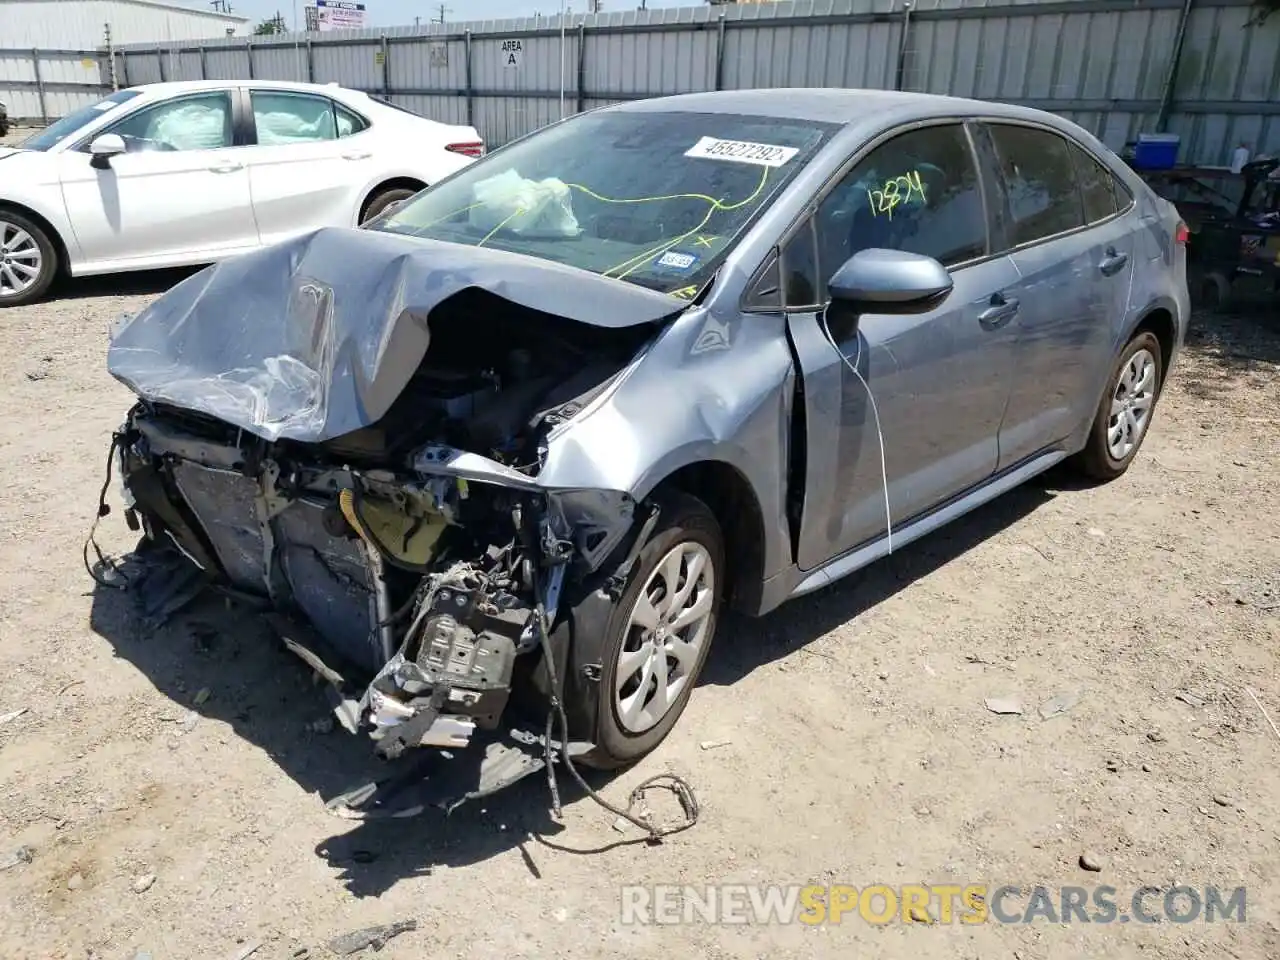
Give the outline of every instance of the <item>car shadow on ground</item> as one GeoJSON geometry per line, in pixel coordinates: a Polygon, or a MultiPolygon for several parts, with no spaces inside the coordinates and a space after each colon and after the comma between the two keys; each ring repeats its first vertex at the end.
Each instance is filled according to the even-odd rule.
{"type": "Polygon", "coordinates": [[[45,298],[52,301],[73,301],[106,297],[159,295],[196,273],[202,267],[184,267],[77,278],[61,277],[45,298]]]}
{"type": "MultiPolygon", "coordinates": [[[[303,664],[283,648],[258,614],[218,598],[202,599],[162,627],[146,627],[134,594],[98,585],[92,597],[91,627],[180,708],[192,710],[199,725],[218,720],[269,756],[303,790],[324,802],[366,781],[387,777],[392,766],[375,759],[368,737],[316,730],[329,727],[327,701],[303,664]]],[[[414,819],[351,821],[316,847],[316,853],[338,871],[340,880],[356,897],[379,896],[401,879],[430,872],[435,866],[463,866],[518,848],[532,875],[536,876],[539,845],[583,854],[646,840],[636,827],[603,848],[583,849],[557,836],[563,828],[551,815],[546,774],[537,773],[492,796],[464,804],[448,815],[433,806],[414,819]]],[[[762,665],[791,654],[1031,513],[1052,496],[1049,486],[1032,482],[913,544],[856,576],[757,620],[727,616],[701,683],[729,685],[762,665]]],[[[609,787],[614,775],[584,770],[586,783],[625,807],[626,795],[609,787]]],[[[660,820],[680,821],[678,801],[655,793],[652,805],[660,820]]],[[[560,794],[566,807],[587,799],[586,792],[561,771],[560,794]]],[[[479,757],[477,751],[459,751],[453,763],[479,757]]],[[[156,736],[172,733],[173,726],[156,723],[156,736]]],[[[616,815],[600,811],[612,823],[616,815]]]]}

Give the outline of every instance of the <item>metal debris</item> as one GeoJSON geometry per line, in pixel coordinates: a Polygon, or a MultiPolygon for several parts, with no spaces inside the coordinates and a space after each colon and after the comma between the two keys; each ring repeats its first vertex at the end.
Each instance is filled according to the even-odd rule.
{"type": "Polygon", "coordinates": [[[1023,711],[1022,705],[1017,698],[1010,697],[1008,698],[986,698],[984,702],[986,707],[990,712],[1001,715],[1021,715],[1023,711]]]}
{"type": "Polygon", "coordinates": [[[34,858],[34,849],[28,846],[24,845],[17,848],[11,855],[0,861],[0,871],[4,871],[24,863],[30,864],[34,858]]]}
{"type": "Polygon", "coordinates": [[[260,949],[262,945],[262,941],[255,941],[248,944],[243,947],[239,948],[226,959],[228,960],[246,960],[260,949]]]}
{"type": "Polygon", "coordinates": [[[1043,702],[1038,709],[1042,719],[1046,720],[1064,713],[1068,711],[1078,704],[1081,698],[1081,692],[1070,692],[1053,697],[1043,702]]]}
{"type": "Polygon", "coordinates": [[[417,921],[411,919],[390,924],[365,928],[335,937],[327,943],[327,949],[339,956],[349,956],[371,947],[375,950],[381,950],[387,942],[405,932],[417,930],[417,921]]]}

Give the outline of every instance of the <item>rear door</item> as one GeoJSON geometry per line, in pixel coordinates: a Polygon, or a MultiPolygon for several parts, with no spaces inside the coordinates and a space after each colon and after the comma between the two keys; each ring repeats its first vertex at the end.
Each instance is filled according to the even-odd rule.
{"type": "Polygon", "coordinates": [[[351,226],[361,198],[359,194],[372,174],[373,153],[366,141],[367,120],[329,98],[321,95],[266,88],[251,88],[247,92],[256,145],[248,151],[249,180],[253,207],[263,242],[269,244],[325,226],[351,226]]]}
{"type": "Polygon", "coordinates": [[[206,261],[257,246],[258,236],[250,201],[249,178],[244,163],[245,149],[236,142],[232,91],[207,89],[141,107],[93,135],[117,134],[125,140],[127,153],[111,158],[108,166],[92,167],[88,141],[58,155],[59,175],[67,211],[88,269],[206,261]]]}
{"type": "Polygon", "coordinates": [[[1089,227],[1072,146],[1062,134],[1029,123],[987,123],[1006,211],[1010,256],[1020,275],[1017,296],[1021,305],[1017,343],[1008,403],[1000,431],[1000,469],[1008,468],[1070,436],[1096,407],[1095,387],[1099,365],[1109,363],[1113,312],[1126,301],[1132,268],[1132,247],[1122,228],[1089,227]]]}

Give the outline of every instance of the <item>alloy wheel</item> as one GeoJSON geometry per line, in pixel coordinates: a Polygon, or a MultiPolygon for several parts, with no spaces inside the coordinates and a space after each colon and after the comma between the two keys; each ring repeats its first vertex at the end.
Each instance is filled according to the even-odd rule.
{"type": "Polygon", "coordinates": [[[1119,376],[1112,400],[1107,436],[1108,452],[1114,461],[1123,461],[1139,443],[1149,423],[1156,394],[1157,363],[1153,354],[1145,348],[1137,351],[1129,358],[1119,376]]]}
{"type": "Polygon", "coordinates": [[[673,547],[655,567],[637,598],[630,615],[615,672],[615,710],[622,729],[635,735],[656,726],[677,702],[698,665],[707,637],[714,605],[716,572],[709,552],[701,543],[686,541],[673,547]]]}
{"type": "Polygon", "coordinates": [[[43,256],[34,236],[15,224],[0,220],[0,296],[13,296],[23,293],[39,280],[43,266],[43,256]]]}

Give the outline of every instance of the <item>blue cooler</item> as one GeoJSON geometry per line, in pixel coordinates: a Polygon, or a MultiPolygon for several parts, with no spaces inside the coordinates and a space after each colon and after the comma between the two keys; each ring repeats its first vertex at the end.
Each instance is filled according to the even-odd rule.
{"type": "Polygon", "coordinates": [[[1175,167],[1180,144],[1180,135],[1164,133],[1138,134],[1133,157],[1133,168],[1144,170],[1167,170],[1175,167]]]}

